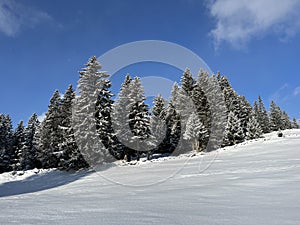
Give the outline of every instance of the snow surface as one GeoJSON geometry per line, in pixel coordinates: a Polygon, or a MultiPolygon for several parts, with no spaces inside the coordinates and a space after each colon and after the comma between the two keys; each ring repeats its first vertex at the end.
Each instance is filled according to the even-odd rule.
{"type": "Polygon", "coordinates": [[[278,138],[275,133],[269,134],[261,139],[247,142],[206,154],[191,154],[178,157],[168,157],[141,162],[131,165],[127,163],[118,162],[116,166],[108,166],[99,172],[85,171],[72,174],[55,170],[39,170],[26,171],[23,175],[6,173],[0,175],[0,224],[64,224],[81,225],[104,224],[129,225],[160,224],[166,225],[183,224],[214,224],[218,225],[251,224],[300,224],[300,130],[289,130],[284,132],[284,138],[278,138]]]}

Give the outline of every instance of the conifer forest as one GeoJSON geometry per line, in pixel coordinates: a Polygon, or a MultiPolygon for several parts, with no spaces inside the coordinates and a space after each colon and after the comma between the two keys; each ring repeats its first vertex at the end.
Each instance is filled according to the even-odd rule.
{"type": "Polygon", "coordinates": [[[193,76],[188,68],[184,72],[179,83],[174,83],[170,99],[164,99],[158,92],[151,106],[147,104],[140,78],[131,76],[127,74],[121,87],[119,93],[111,93],[111,82],[107,73],[102,71],[100,63],[94,55],[88,61],[80,72],[77,87],[80,93],[76,94],[71,84],[62,96],[57,89],[51,97],[44,121],[39,121],[35,112],[26,124],[21,120],[14,130],[10,115],[0,114],[0,173],[11,171],[28,170],[36,168],[55,168],[74,171],[90,167],[88,158],[100,163],[105,157],[111,161],[120,160],[130,161],[139,159],[143,157],[149,160],[155,155],[159,157],[172,154],[177,155],[190,151],[203,152],[212,151],[216,148],[210,144],[213,122],[216,115],[207,95],[221,98],[225,104],[221,112],[225,119],[220,147],[231,146],[248,140],[260,138],[265,134],[274,131],[299,128],[297,121],[293,119],[272,100],[268,110],[260,96],[252,105],[245,97],[238,94],[231,85],[229,80],[220,73],[211,76],[220,88],[218,92],[210,93],[211,90],[203,90],[204,83],[211,79],[209,74],[205,71],[200,70],[197,76],[193,76]],[[82,131],[77,127],[85,118],[85,109],[92,107],[96,135],[91,133],[94,129],[87,129],[87,132],[75,133],[82,131]],[[90,147],[89,142],[92,138],[94,142],[98,142],[104,147],[99,149],[90,147]],[[79,120],[76,124],[73,117],[75,102],[79,120]],[[78,143],[78,136],[81,140],[88,140],[86,144],[78,143]],[[188,110],[188,104],[192,105],[193,111],[188,110]],[[97,92],[96,99],[91,97],[97,92]],[[124,132],[127,128],[131,132],[124,132]],[[88,147],[88,151],[81,150],[88,147]]]}

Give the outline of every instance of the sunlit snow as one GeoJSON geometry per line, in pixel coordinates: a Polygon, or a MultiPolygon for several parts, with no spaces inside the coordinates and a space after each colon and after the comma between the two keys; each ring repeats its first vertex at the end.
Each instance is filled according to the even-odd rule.
{"type": "Polygon", "coordinates": [[[68,224],[72,225],[95,224],[115,225],[176,224],[213,224],[217,225],[252,224],[300,224],[300,130],[286,130],[282,138],[277,137],[276,133],[266,135],[261,139],[247,142],[203,155],[199,154],[193,156],[189,154],[178,157],[167,157],[149,161],[142,161],[134,165],[119,162],[115,165],[104,169],[100,172],[80,172],[73,174],[56,170],[28,171],[14,175],[6,173],[0,175],[0,224],[68,224]]]}

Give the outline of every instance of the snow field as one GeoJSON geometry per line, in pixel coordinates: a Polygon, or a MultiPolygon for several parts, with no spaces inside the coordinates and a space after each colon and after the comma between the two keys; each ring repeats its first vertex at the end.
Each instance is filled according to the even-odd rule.
{"type": "Polygon", "coordinates": [[[261,139],[245,142],[236,146],[227,147],[211,153],[162,158],[150,161],[139,162],[135,165],[119,162],[98,172],[84,171],[72,174],[55,170],[43,171],[29,170],[22,175],[14,175],[6,173],[0,175],[0,224],[89,224],[124,224],[128,225],[155,224],[213,224],[217,225],[252,224],[299,224],[300,218],[300,130],[285,130],[282,138],[277,137],[276,132],[267,135],[261,139]]]}

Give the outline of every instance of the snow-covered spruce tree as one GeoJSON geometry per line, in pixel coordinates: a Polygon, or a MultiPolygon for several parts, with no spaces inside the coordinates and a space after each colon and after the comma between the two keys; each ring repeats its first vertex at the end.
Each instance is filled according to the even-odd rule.
{"type": "Polygon", "coordinates": [[[171,124],[171,138],[172,136],[171,143],[176,144],[176,148],[171,152],[176,155],[188,152],[192,150],[192,145],[190,142],[183,138],[183,136],[186,127],[187,121],[192,112],[196,111],[195,106],[190,95],[182,88],[179,88],[177,83],[175,82],[172,89],[171,94],[170,103],[168,109],[172,119],[168,125],[169,127],[171,124]]]}
{"type": "Polygon", "coordinates": [[[269,111],[270,117],[270,126],[272,131],[277,131],[281,129],[282,129],[283,125],[282,120],[282,112],[280,108],[278,107],[274,101],[271,101],[270,108],[270,113],[269,111]]]}
{"type": "Polygon", "coordinates": [[[24,144],[22,149],[22,153],[20,159],[20,163],[22,167],[23,170],[33,169],[39,167],[39,164],[37,158],[37,147],[34,143],[34,137],[37,130],[40,125],[40,123],[36,114],[35,112],[30,118],[25,129],[25,139],[24,144]]]}
{"type": "Polygon", "coordinates": [[[33,137],[32,143],[34,150],[35,148],[36,154],[36,168],[42,168],[42,163],[40,159],[41,154],[40,153],[41,146],[42,146],[40,141],[41,141],[40,135],[41,133],[42,128],[41,123],[44,121],[42,120],[38,120],[38,124],[37,122],[35,130],[33,137]]]}
{"type": "Polygon", "coordinates": [[[261,121],[261,116],[258,105],[257,101],[254,101],[253,105],[252,109],[253,107],[253,115],[256,119],[260,126],[261,126],[261,123],[258,121],[261,121]]]}
{"type": "Polygon", "coordinates": [[[270,122],[268,114],[263,102],[262,98],[259,95],[258,100],[258,108],[256,114],[257,120],[261,127],[263,131],[263,133],[267,133],[270,132],[270,122]]]}
{"type": "Polygon", "coordinates": [[[258,107],[258,104],[256,100],[255,100],[253,104],[253,108],[252,106],[253,110],[253,113],[257,120],[258,121],[260,115],[258,107]]]}
{"type": "Polygon", "coordinates": [[[21,165],[23,147],[25,143],[25,135],[23,121],[20,121],[13,135],[13,154],[11,162],[12,168],[15,171],[22,170],[23,168],[22,163],[21,165]]]}
{"type": "Polygon", "coordinates": [[[152,111],[152,115],[156,116],[160,118],[165,118],[166,114],[166,100],[160,95],[162,94],[158,94],[154,99],[153,102],[153,106],[151,110],[152,111]]]}
{"type": "Polygon", "coordinates": [[[59,146],[62,141],[62,130],[60,129],[61,119],[60,109],[61,101],[60,93],[56,90],[50,100],[50,104],[49,104],[47,113],[45,118],[41,125],[39,145],[38,153],[38,157],[40,161],[43,168],[56,168],[58,165],[60,154],[61,156],[59,146]]]}
{"type": "Polygon", "coordinates": [[[243,128],[244,135],[246,135],[247,131],[247,125],[252,115],[252,107],[250,103],[246,100],[245,96],[239,96],[238,99],[239,99],[239,103],[238,107],[239,109],[238,113],[236,113],[241,122],[241,125],[243,128]]]}
{"type": "Polygon", "coordinates": [[[179,90],[180,90],[179,86],[177,82],[174,82],[171,92],[170,103],[175,104],[177,101],[178,103],[180,99],[179,98],[179,90]]]}
{"type": "Polygon", "coordinates": [[[146,99],[144,95],[144,91],[139,77],[135,77],[129,86],[130,92],[128,97],[129,99],[129,103],[127,107],[127,111],[129,112],[128,123],[133,136],[130,137],[129,142],[136,151],[137,156],[137,160],[139,160],[140,152],[148,152],[149,148],[150,149],[156,146],[152,141],[150,127],[149,108],[145,101],[146,99]],[[140,144],[143,143],[143,145],[140,144]]]}
{"type": "Polygon", "coordinates": [[[292,123],[292,129],[299,129],[300,127],[298,123],[297,122],[296,118],[293,118],[292,123]]]}
{"type": "MultiPolygon", "coordinates": [[[[176,150],[178,145],[179,145],[181,136],[181,123],[180,116],[176,111],[176,110],[174,106],[171,102],[167,105],[166,114],[166,120],[165,118],[166,124],[166,135],[160,150],[161,153],[172,153],[176,150]]],[[[181,152],[176,152],[177,155],[181,152]]]]}
{"type": "Polygon", "coordinates": [[[113,95],[110,90],[111,84],[110,80],[106,79],[102,79],[102,85],[99,90],[98,88],[98,93],[96,105],[96,111],[95,115],[96,121],[96,126],[97,132],[99,135],[101,141],[106,148],[109,149],[110,153],[117,158],[121,157],[120,156],[118,151],[116,151],[117,147],[117,144],[115,140],[115,135],[112,124],[112,117],[111,119],[112,111],[112,106],[113,102],[111,98],[113,95]]]}
{"type": "Polygon", "coordinates": [[[262,131],[260,124],[257,121],[256,117],[253,111],[253,115],[252,113],[251,116],[248,123],[247,122],[247,127],[246,138],[247,140],[256,139],[261,137],[263,132],[262,131]]]}
{"type": "Polygon", "coordinates": [[[72,103],[75,98],[75,93],[73,89],[72,85],[70,85],[64,94],[61,103],[60,111],[61,115],[61,121],[60,128],[62,131],[63,136],[62,143],[60,143],[60,149],[61,155],[59,163],[59,168],[66,170],[77,170],[88,167],[87,163],[79,150],[75,139],[74,132],[72,125],[72,103]]]}
{"type": "MultiPolygon", "coordinates": [[[[241,127],[243,132],[243,136],[246,137],[248,124],[250,120],[252,112],[252,107],[250,103],[246,100],[245,96],[238,95],[236,91],[233,89],[228,80],[225,76],[221,76],[219,73],[218,76],[219,83],[223,92],[225,100],[225,103],[227,107],[227,111],[228,113],[233,112],[239,121],[241,127]]],[[[255,111],[259,111],[257,108],[255,111]]],[[[240,140],[241,142],[244,140],[240,140]]]]}
{"type": "Polygon", "coordinates": [[[194,87],[192,91],[192,98],[193,102],[195,105],[197,114],[199,119],[206,129],[206,138],[201,138],[200,144],[199,148],[202,150],[206,149],[207,144],[209,139],[209,133],[211,126],[211,115],[210,106],[208,102],[207,97],[204,92],[203,90],[203,86],[206,86],[206,89],[208,89],[209,81],[208,73],[201,70],[200,70],[197,81],[194,86],[194,87]]]}
{"type": "Polygon", "coordinates": [[[291,129],[292,128],[292,124],[290,120],[289,116],[286,111],[283,111],[281,115],[282,122],[282,126],[281,129],[283,130],[287,129],[291,129]]]}
{"type": "Polygon", "coordinates": [[[182,132],[181,133],[180,141],[177,146],[176,151],[174,154],[180,154],[188,152],[192,150],[192,145],[190,142],[183,138],[183,137],[188,119],[191,114],[191,113],[196,111],[196,108],[192,98],[192,92],[195,85],[195,82],[189,69],[187,68],[184,72],[182,77],[181,78],[181,87],[179,88],[178,89],[177,84],[174,84],[171,95],[170,103],[175,109],[177,114],[180,115],[180,128],[182,132]]]}
{"type": "Polygon", "coordinates": [[[125,144],[128,140],[129,140],[131,131],[130,130],[128,122],[129,115],[129,111],[126,110],[126,108],[129,104],[129,100],[128,96],[129,96],[131,90],[129,88],[130,82],[131,84],[132,79],[129,74],[127,74],[119,92],[118,97],[115,101],[112,107],[112,116],[111,114],[112,123],[115,135],[114,138],[114,144],[113,153],[117,158],[122,159],[125,157],[126,160],[129,161],[131,160],[131,156],[134,152],[135,151],[125,144]]]}
{"type": "Polygon", "coordinates": [[[223,142],[223,146],[234,145],[243,142],[245,137],[244,138],[244,133],[243,128],[239,119],[233,112],[230,112],[228,116],[228,121],[225,130],[224,138],[223,142]]]}
{"type": "Polygon", "coordinates": [[[219,72],[218,74],[218,78],[219,84],[224,95],[224,99],[227,109],[227,113],[229,113],[231,111],[237,113],[238,111],[239,100],[238,99],[238,95],[234,89],[232,87],[228,80],[225,76],[221,76],[219,72]]]}
{"type": "Polygon", "coordinates": [[[201,143],[205,142],[209,136],[207,128],[204,126],[199,117],[197,113],[193,112],[190,116],[187,122],[185,133],[183,134],[183,138],[191,142],[192,144],[192,148],[194,151],[198,151],[198,152],[203,150],[205,149],[201,148],[201,143]]]}
{"type": "Polygon", "coordinates": [[[105,72],[99,70],[101,69],[101,65],[97,60],[96,56],[92,56],[88,61],[84,68],[80,72],[80,77],[78,81],[78,85],[79,95],[74,101],[73,108],[74,108],[73,113],[72,120],[74,132],[77,144],[80,151],[88,163],[95,168],[105,163],[114,161],[114,159],[109,152],[109,150],[102,144],[98,134],[96,130],[96,120],[95,116],[96,110],[96,104],[98,96],[99,90],[102,89],[106,79],[109,75],[105,72]]]}
{"type": "MultiPolygon", "coordinates": [[[[161,111],[162,116],[162,120],[164,120],[166,125],[166,131],[164,139],[160,145],[158,147],[157,152],[160,153],[173,153],[175,149],[177,149],[179,142],[180,144],[181,132],[181,123],[180,116],[176,110],[175,105],[179,100],[178,94],[179,92],[179,87],[177,83],[175,82],[172,89],[171,94],[171,98],[165,109],[166,110],[161,111]]],[[[157,113],[161,110],[154,109],[154,114],[159,114],[157,113]]],[[[175,154],[181,154],[179,153],[181,152],[177,153],[175,154]]]]}
{"type": "Polygon", "coordinates": [[[218,75],[219,84],[222,90],[224,95],[224,99],[227,109],[227,113],[232,112],[234,112],[234,114],[238,115],[240,107],[239,105],[240,103],[239,99],[239,95],[237,93],[232,87],[227,78],[228,77],[222,76],[221,76],[219,72],[218,75]]]}
{"type": "Polygon", "coordinates": [[[194,86],[192,93],[192,97],[194,104],[195,104],[198,115],[205,127],[209,129],[211,125],[211,117],[210,106],[208,102],[207,96],[205,94],[203,90],[203,85],[208,86],[209,84],[209,77],[208,73],[202,70],[200,70],[197,81],[194,86]]]}
{"type": "Polygon", "coordinates": [[[156,146],[154,150],[156,152],[162,153],[167,150],[166,149],[168,141],[166,138],[167,137],[166,114],[167,116],[166,100],[159,94],[154,98],[152,110],[152,115],[150,119],[150,122],[151,132],[154,138],[153,142],[156,146]]]}
{"type": "MultiPolygon", "coordinates": [[[[205,151],[212,151],[217,149],[221,146],[225,129],[227,122],[228,109],[227,108],[224,99],[224,95],[219,83],[219,79],[221,79],[221,76],[218,72],[218,75],[213,74],[211,76],[206,72],[202,73],[204,75],[198,77],[202,86],[202,88],[205,93],[207,100],[209,104],[210,118],[210,125],[208,126],[209,132],[209,140],[205,149],[205,151]]],[[[201,74],[201,70],[200,73],[201,74]]]]}
{"type": "Polygon", "coordinates": [[[13,157],[13,147],[12,149],[13,141],[13,137],[12,124],[11,119],[9,115],[6,115],[0,114],[0,173],[6,172],[12,170],[11,161],[13,157]]]}
{"type": "Polygon", "coordinates": [[[220,86],[223,91],[225,103],[227,108],[228,117],[223,144],[223,146],[230,145],[238,143],[243,142],[247,131],[247,124],[249,120],[250,114],[252,109],[250,104],[246,100],[244,96],[239,96],[230,84],[227,78],[218,74],[218,79],[220,86]],[[238,131],[238,133],[234,134],[235,131],[238,131]]]}
{"type": "Polygon", "coordinates": [[[193,91],[195,81],[194,80],[189,68],[186,68],[181,78],[181,88],[189,95],[191,95],[192,89],[193,91]]]}

